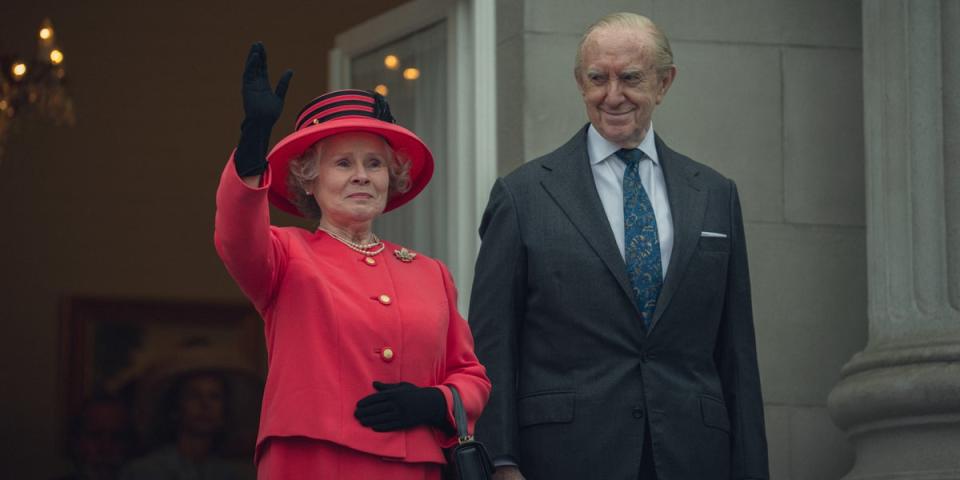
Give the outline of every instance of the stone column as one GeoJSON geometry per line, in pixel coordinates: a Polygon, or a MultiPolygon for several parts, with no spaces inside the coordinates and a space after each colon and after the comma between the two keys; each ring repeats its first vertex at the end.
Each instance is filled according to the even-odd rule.
{"type": "MultiPolygon", "coordinates": [[[[847,432],[858,453],[854,467],[845,479],[923,480],[960,479],[960,85],[960,0],[862,0],[864,109],[867,188],[867,239],[869,343],[843,368],[842,379],[829,395],[828,404],[835,423],[847,432]]],[[[823,77],[829,83],[829,71],[823,77]]]]}

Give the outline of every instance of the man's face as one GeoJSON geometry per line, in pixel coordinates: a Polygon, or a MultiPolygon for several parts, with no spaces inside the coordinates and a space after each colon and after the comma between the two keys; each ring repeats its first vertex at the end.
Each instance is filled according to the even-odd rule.
{"type": "Polygon", "coordinates": [[[676,72],[674,67],[658,74],[654,54],[654,41],[646,32],[614,27],[593,31],[584,43],[577,82],[582,95],[590,122],[605,139],[622,147],[634,148],[642,141],[650,125],[654,109],[663,99],[672,82],[676,72]]]}

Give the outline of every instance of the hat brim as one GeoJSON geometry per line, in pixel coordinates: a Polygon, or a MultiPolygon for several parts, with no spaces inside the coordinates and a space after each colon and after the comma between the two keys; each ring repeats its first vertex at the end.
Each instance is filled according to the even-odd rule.
{"type": "Polygon", "coordinates": [[[367,132],[383,137],[393,149],[409,158],[410,162],[410,189],[406,192],[395,195],[388,199],[384,212],[390,211],[409,202],[424,189],[433,175],[434,165],[432,154],[426,145],[415,134],[401,126],[370,118],[345,117],[302,128],[282,139],[269,154],[267,158],[271,166],[271,180],[269,199],[272,204],[284,211],[299,216],[304,216],[291,200],[287,182],[290,162],[317,142],[334,135],[350,132],[367,132]]]}

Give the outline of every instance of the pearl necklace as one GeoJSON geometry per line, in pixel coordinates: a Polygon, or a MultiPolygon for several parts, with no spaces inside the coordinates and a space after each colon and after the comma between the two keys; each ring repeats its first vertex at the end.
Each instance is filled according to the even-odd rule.
{"type": "Polygon", "coordinates": [[[374,256],[382,252],[385,248],[385,244],[375,234],[371,234],[373,242],[367,243],[358,243],[351,240],[340,234],[322,226],[319,226],[318,229],[323,231],[333,238],[339,241],[351,249],[363,255],[370,257],[374,256]]]}

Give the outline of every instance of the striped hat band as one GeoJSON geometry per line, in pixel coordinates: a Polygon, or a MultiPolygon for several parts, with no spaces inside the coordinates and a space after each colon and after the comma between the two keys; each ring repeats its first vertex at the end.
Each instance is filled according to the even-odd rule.
{"type": "Polygon", "coordinates": [[[332,119],[349,117],[370,118],[390,123],[396,123],[384,98],[378,93],[362,90],[347,89],[331,92],[316,98],[303,107],[298,115],[295,126],[295,130],[319,124],[332,119]]]}

